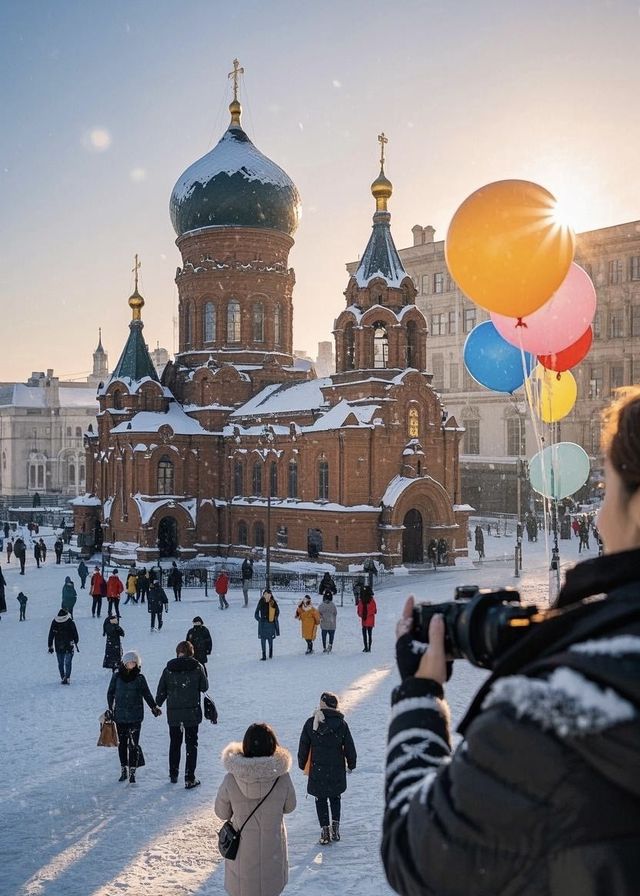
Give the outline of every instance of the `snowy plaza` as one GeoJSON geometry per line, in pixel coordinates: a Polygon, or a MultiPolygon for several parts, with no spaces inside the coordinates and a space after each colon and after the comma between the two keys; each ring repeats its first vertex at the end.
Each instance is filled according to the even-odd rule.
{"type": "MultiPolygon", "coordinates": [[[[74,565],[56,565],[52,550],[39,571],[30,556],[23,578],[16,563],[3,564],[8,610],[0,622],[5,664],[0,690],[3,721],[0,738],[5,771],[0,786],[3,820],[0,830],[0,893],[7,896],[103,896],[124,893],[140,896],[223,894],[223,862],[218,852],[216,833],[221,824],[212,811],[215,794],[224,774],[219,755],[228,742],[241,739],[248,724],[259,719],[269,722],[293,758],[292,776],[299,805],[286,819],[290,867],[287,893],[310,896],[334,892],[372,896],[389,892],[379,855],[383,800],[383,776],[390,692],[399,679],[394,660],[395,625],[407,594],[434,601],[450,600],[456,584],[518,586],[525,601],[546,605],[550,570],[542,532],[538,543],[524,543],[522,578],[513,578],[514,537],[485,536],[486,561],[417,574],[384,576],[376,588],[378,614],[371,654],[363,654],[359,623],[350,594],[339,606],[334,653],[323,655],[317,639],[314,655],[306,656],[294,610],[299,594],[275,592],[281,608],[281,637],[276,638],[273,661],[261,664],[254,611],[259,592],[251,590],[249,609],[243,608],[241,590],[229,591],[230,610],[220,611],[215,593],[185,588],[180,604],[171,600],[162,631],[150,633],[146,604],[122,606],[123,648],[139,650],[152,694],[164,667],[198,614],[211,629],[214,647],[209,663],[210,692],[220,712],[217,727],[205,721],[200,726],[198,773],[203,785],[193,792],[170,784],[168,776],[168,734],[166,716],[155,719],[146,710],[141,739],[147,762],[134,785],[118,782],[118,751],[96,748],[99,715],[105,710],[110,671],[103,669],[102,619],[91,619],[89,591],[81,591],[74,565]],[[342,842],[320,848],[313,798],[306,798],[306,779],[296,766],[297,743],[303,723],[312,714],[323,689],[337,693],[358,750],[358,762],[343,800],[342,842]],[[71,576],[79,593],[74,615],[80,638],[80,651],[74,658],[71,687],[61,688],[55,657],[47,654],[47,636],[66,574],[71,576]],[[18,589],[29,595],[26,622],[18,622],[18,589]]],[[[486,673],[459,660],[446,690],[456,724],[486,673]]],[[[578,560],[578,539],[560,542],[562,567],[578,560]]]]}

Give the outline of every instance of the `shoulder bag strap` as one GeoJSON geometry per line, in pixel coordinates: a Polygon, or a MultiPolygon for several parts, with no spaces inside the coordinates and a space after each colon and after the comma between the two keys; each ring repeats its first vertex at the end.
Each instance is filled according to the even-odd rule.
{"type": "Polygon", "coordinates": [[[273,790],[278,782],[279,780],[279,776],[274,782],[272,786],[268,792],[260,801],[255,807],[240,828],[238,832],[239,836],[241,834],[244,827],[252,816],[267,798],[273,790]]]}

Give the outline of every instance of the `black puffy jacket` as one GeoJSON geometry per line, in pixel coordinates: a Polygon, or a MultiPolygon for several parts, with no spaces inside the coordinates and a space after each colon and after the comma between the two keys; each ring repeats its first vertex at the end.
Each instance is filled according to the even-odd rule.
{"type": "Polygon", "coordinates": [[[305,768],[310,750],[311,758],[307,792],[315,797],[324,798],[341,795],[346,789],[346,766],[351,770],[356,767],[357,755],[351,732],[341,712],[331,709],[323,709],[324,721],[320,721],[316,730],[313,729],[314,717],[309,718],[304,724],[298,747],[298,764],[301,769],[305,768]]]}
{"type": "Polygon", "coordinates": [[[75,623],[69,614],[62,615],[58,614],[53,620],[50,627],[48,638],[48,648],[54,646],[56,652],[69,653],[74,653],[74,647],[78,645],[79,639],[78,632],[75,623]]]}
{"type": "Polygon", "coordinates": [[[186,726],[197,726],[202,720],[202,714],[200,694],[207,691],[209,686],[205,668],[193,657],[180,656],[170,661],[165,668],[159,682],[156,695],[156,702],[160,706],[167,700],[167,718],[169,726],[176,726],[182,724],[186,726]]]}
{"type": "Polygon", "coordinates": [[[505,656],[479,693],[459,729],[466,738],[451,756],[447,708],[440,685],[432,681],[408,678],[394,691],[387,757],[386,804],[383,829],[382,854],[388,880],[396,892],[413,896],[470,896],[636,896],[640,888],[640,549],[586,561],[569,573],[558,604],[565,608],[534,630],[505,656]]]}
{"type": "Polygon", "coordinates": [[[202,624],[196,624],[187,632],[186,640],[192,644],[194,648],[194,654],[197,661],[206,666],[208,656],[212,650],[212,639],[208,628],[202,624]]]}
{"type": "Polygon", "coordinates": [[[108,689],[107,700],[109,709],[114,712],[115,722],[123,724],[131,724],[142,723],[144,716],[144,709],[143,700],[152,709],[156,706],[144,675],[137,666],[130,670],[122,666],[113,675],[108,689]]]}

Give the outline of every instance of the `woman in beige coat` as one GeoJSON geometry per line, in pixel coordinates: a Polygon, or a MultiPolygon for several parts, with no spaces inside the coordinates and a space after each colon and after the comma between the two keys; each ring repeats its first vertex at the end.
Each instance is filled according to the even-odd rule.
{"type": "Polygon", "coordinates": [[[215,813],[220,819],[232,821],[235,828],[239,829],[262,798],[269,794],[248,821],[241,834],[239,849],[235,861],[225,860],[225,889],[229,896],[278,896],[287,884],[288,874],[287,836],[283,816],[293,811],[296,805],[296,796],[290,776],[291,754],[279,745],[272,729],[264,723],[255,723],[248,727],[242,743],[232,742],[223,750],[222,761],[227,773],[220,786],[215,801],[215,813]],[[276,780],[274,789],[268,793],[276,780]]]}

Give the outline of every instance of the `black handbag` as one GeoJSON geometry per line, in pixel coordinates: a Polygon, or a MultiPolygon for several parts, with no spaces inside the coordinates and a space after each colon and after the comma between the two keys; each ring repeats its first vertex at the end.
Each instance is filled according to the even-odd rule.
{"type": "Polygon", "coordinates": [[[221,854],[225,859],[231,860],[235,860],[238,852],[242,830],[252,816],[267,798],[273,790],[279,779],[277,777],[272,786],[268,792],[259,802],[255,807],[242,825],[239,830],[235,829],[230,821],[225,821],[222,827],[218,832],[218,847],[221,854]]]}
{"type": "Polygon", "coordinates": [[[205,719],[209,720],[213,724],[217,724],[218,720],[218,714],[217,709],[214,702],[211,698],[204,696],[203,705],[203,711],[205,719]]]}

